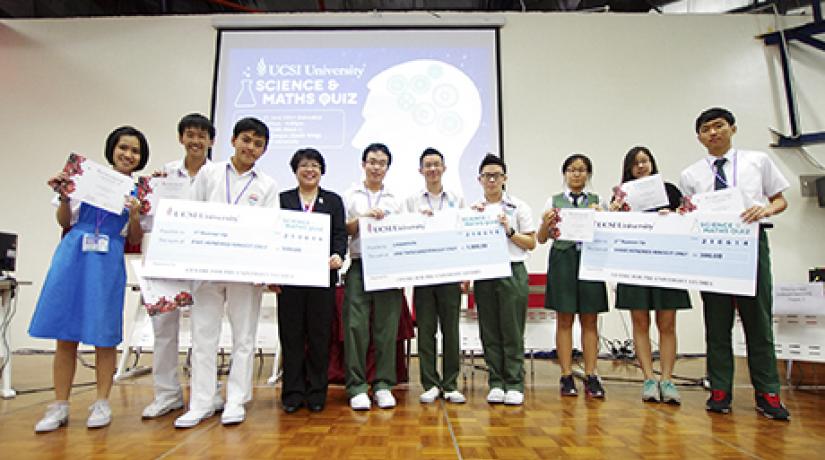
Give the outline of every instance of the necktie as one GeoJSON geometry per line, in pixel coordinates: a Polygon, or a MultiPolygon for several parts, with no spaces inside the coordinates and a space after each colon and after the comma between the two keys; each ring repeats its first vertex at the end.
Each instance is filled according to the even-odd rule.
{"type": "Polygon", "coordinates": [[[572,199],[573,208],[574,207],[578,207],[578,205],[579,199],[583,197],[585,195],[582,193],[571,193],[570,195],[572,199]]]}
{"type": "Polygon", "coordinates": [[[714,190],[719,190],[727,188],[728,184],[726,176],[723,167],[727,159],[725,158],[719,158],[714,161],[715,171],[714,190]]]}

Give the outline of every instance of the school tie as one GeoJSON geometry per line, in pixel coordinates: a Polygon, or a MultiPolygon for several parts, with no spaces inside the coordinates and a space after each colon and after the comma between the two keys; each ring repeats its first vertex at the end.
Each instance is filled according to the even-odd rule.
{"type": "Polygon", "coordinates": [[[726,158],[719,158],[714,161],[715,169],[715,173],[714,190],[720,190],[728,187],[727,179],[723,167],[727,160],[726,158]]]}
{"type": "Polygon", "coordinates": [[[579,199],[583,197],[585,195],[582,193],[571,193],[570,195],[572,199],[573,208],[574,207],[578,207],[578,205],[579,199]]]}

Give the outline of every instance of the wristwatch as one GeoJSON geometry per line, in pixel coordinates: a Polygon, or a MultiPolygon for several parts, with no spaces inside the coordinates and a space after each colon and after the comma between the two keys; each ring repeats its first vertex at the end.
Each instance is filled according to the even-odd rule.
{"type": "Polygon", "coordinates": [[[509,231],[508,231],[506,235],[508,239],[512,238],[515,234],[516,233],[515,229],[511,227],[509,231]]]}

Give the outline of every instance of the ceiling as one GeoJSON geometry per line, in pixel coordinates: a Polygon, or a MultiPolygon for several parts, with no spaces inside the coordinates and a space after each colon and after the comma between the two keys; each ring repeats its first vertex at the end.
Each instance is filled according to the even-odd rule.
{"type": "Polygon", "coordinates": [[[414,0],[70,0],[0,0],[0,17],[11,18],[45,18],[111,16],[203,14],[222,13],[352,11],[411,11],[415,10],[436,11],[583,11],[602,12],[715,13],[762,11],[769,13],[773,11],[771,4],[775,4],[778,12],[784,14],[810,4],[810,0],[645,0],[414,0]]]}

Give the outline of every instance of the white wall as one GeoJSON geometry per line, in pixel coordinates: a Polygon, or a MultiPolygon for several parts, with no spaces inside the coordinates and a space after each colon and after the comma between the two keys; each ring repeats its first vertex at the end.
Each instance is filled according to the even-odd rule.
{"type": "MultiPolygon", "coordinates": [[[[769,151],[792,185],[787,192],[790,210],[778,217],[771,238],[776,281],[805,281],[808,268],[823,263],[823,240],[815,235],[825,222],[825,210],[817,208],[814,199],[799,197],[798,175],[818,171],[795,150],[770,150],[769,126],[785,130],[784,99],[775,54],[752,37],[773,25],[773,18],[756,16],[699,16],[536,14],[507,14],[500,48],[505,157],[510,169],[509,191],[532,205],[536,221],[546,197],[561,190],[560,162],[572,151],[586,152],[594,161],[593,189],[605,195],[619,179],[622,155],[632,146],[640,143],[651,147],[666,178],[676,182],[680,170],[704,154],[693,133],[693,120],[700,111],[712,105],[725,105],[737,114],[739,129],[735,141],[738,146],[769,151]]],[[[45,181],[60,168],[69,150],[100,156],[105,135],[118,124],[134,124],[148,135],[152,153],[149,170],[181,155],[174,126],[181,115],[193,111],[209,112],[216,35],[209,16],[0,21],[0,127],[2,140],[0,194],[0,230],[20,233],[17,279],[34,281],[34,286],[22,288],[18,313],[12,325],[12,348],[51,348],[51,342],[28,338],[26,329],[59,234],[45,181]]],[[[823,55],[795,48],[791,51],[800,61],[797,74],[804,127],[809,130],[825,130],[825,115],[815,112],[825,98],[823,55]]],[[[679,315],[679,339],[682,353],[704,351],[700,308],[679,315]]],[[[620,314],[613,311],[603,317],[603,334],[609,338],[626,338],[620,314]]],[[[537,249],[528,264],[531,272],[545,271],[547,246],[537,249]]],[[[808,151],[825,164],[825,146],[808,151]]],[[[342,24],[364,15],[339,15],[342,24]]],[[[298,21],[309,15],[290,15],[298,21]]]]}

